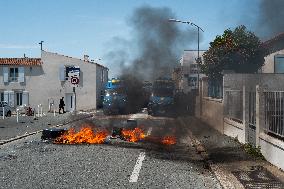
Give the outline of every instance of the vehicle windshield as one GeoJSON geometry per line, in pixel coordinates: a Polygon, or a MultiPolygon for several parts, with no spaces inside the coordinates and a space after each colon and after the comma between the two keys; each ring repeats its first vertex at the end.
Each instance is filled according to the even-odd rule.
{"type": "Polygon", "coordinates": [[[156,96],[165,97],[169,97],[173,96],[174,90],[174,84],[172,82],[162,81],[156,81],[153,86],[153,95],[156,96]]]}
{"type": "Polygon", "coordinates": [[[115,89],[107,89],[105,90],[105,94],[106,96],[110,96],[120,94],[124,94],[124,90],[122,88],[119,88],[115,89]]]}

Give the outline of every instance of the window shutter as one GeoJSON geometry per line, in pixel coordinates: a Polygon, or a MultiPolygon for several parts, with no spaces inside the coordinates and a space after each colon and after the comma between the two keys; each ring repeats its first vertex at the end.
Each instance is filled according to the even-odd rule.
{"type": "Polygon", "coordinates": [[[8,73],[8,67],[3,67],[3,80],[4,82],[8,82],[9,80],[8,81],[9,76],[8,78],[9,74],[8,75],[9,71],[8,73]]]}
{"type": "Polygon", "coordinates": [[[15,94],[14,91],[10,91],[9,94],[9,105],[12,107],[14,107],[14,102],[15,102],[14,98],[15,94]]]}
{"type": "Polygon", "coordinates": [[[19,67],[19,82],[21,83],[25,82],[25,78],[24,71],[25,71],[24,67],[19,67]]]}
{"type": "Polygon", "coordinates": [[[23,104],[27,105],[28,107],[29,103],[29,92],[27,91],[23,91],[22,95],[23,93],[23,104]]]}
{"type": "Polygon", "coordinates": [[[9,91],[4,91],[4,101],[8,103],[9,105],[9,91]]]}
{"type": "Polygon", "coordinates": [[[65,75],[65,66],[63,65],[62,64],[59,68],[59,77],[60,81],[65,81],[66,80],[65,75]]]}

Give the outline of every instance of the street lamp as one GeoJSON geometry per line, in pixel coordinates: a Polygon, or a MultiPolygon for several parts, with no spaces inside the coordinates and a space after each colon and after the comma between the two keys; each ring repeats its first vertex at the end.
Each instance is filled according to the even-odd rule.
{"type": "MultiPolygon", "coordinates": [[[[194,23],[189,21],[183,21],[171,18],[172,19],[168,19],[169,22],[178,22],[186,24],[190,24],[192,26],[197,27],[198,33],[198,59],[197,57],[196,61],[199,66],[201,64],[201,60],[199,50],[199,40],[200,36],[199,38],[200,29],[203,33],[205,31],[200,27],[194,23]]],[[[198,70],[198,79],[197,84],[198,86],[196,87],[199,87],[199,67],[198,70]]]]}
{"type": "Polygon", "coordinates": [[[193,26],[197,27],[198,31],[198,56],[197,63],[201,63],[199,53],[199,37],[200,29],[203,33],[205,31],[200,27],[192,22],[188,21],[183,21],[175,19],[170,19],[167,21],[172,22],[178,22],[186,24],[189,24],[193,26]]]}

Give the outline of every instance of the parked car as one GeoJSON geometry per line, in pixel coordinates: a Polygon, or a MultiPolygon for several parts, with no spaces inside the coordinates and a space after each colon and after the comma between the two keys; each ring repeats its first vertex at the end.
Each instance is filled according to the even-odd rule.
{"type": "Polygon", "coordinates": [[[4,115],[8,117],[10,117],[12,113],[12,109],[8,104],[7,102],[3,101],[4,102],[0,102],[0,116],[3,116],[3,106],[4,108],[4,115]]]}
{"type": "Polygon", "coordinates": [[[19,114],[26,114],[27,110],[28,107],[24,104],[25,105],[17,106],[17,111],[18,109],[19,114]]]}

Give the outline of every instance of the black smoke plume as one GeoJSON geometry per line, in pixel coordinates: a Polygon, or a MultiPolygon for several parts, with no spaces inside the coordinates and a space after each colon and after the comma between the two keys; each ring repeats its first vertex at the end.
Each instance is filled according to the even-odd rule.
{"type": "Polygon", "coordinates": [[[196,29],[189,25],[185,25],[182,27],[180,23],[171,23],[167,20],[170,18],[176,18],[175,14],[168,8],[155,8],[147,6],[143,6],[134,10],[133,14],[129,18],[127,23],[128,23],[132,31],[132,40],[119,39],[117,37],[114,41],[116,47],[119,42],[121,44],[119,48],[109,52],[106,56],[106,58],[110,65],[110,69],[118,69],[121,75],[130,74],[143,81],[147,80],[152,81],[160,76],[169,78],[174,67],[178,65],[178,61],[181,56],[184,48],[189,47],[190,42],[197,40],[197,33],[196,29]],[[180,28],[188,28],[182,31],[180,28]]]}
{"type": "Polygon", "coordinates": [[[126,92],[128,101],[127,112],[132,113],[140,110],[141,108],[146,106],[150,96],[148,92],[143,89],[143,81],[152,81],[160,77],[166,77],[170,78],[174,67],[178,66],[178,62],[185,48],[188,47],[191,42],[197,42],[197,30],[189,25],[182,25],[179,23],[172,23],[168,21],[171,18],[176,18],[175,14],[168,8],[155,8],[147,6],[143,6],[134,10],[133,14],[129,18],[127,23],[128,23],[131,29],[131,40],[116,38],[113,41],[112,50],[105,57],[111,69],[116,69],[119,73],[119,77],[123,80],[126,87],[126,92]],[[179,28],[187,28],[182,30],[179,28]]]}
{"type": "Polygon", "coordinates": [[[284,16],[284,10],[283,12],[284,5],[284,1],[282,0],[261,0],[259,9],[258,22],[258,29],[257,33],[260,32],[262,36],[266,38],[270,38],[280,33],[284,32],[284,21],[283,23],[284,16]]]}

